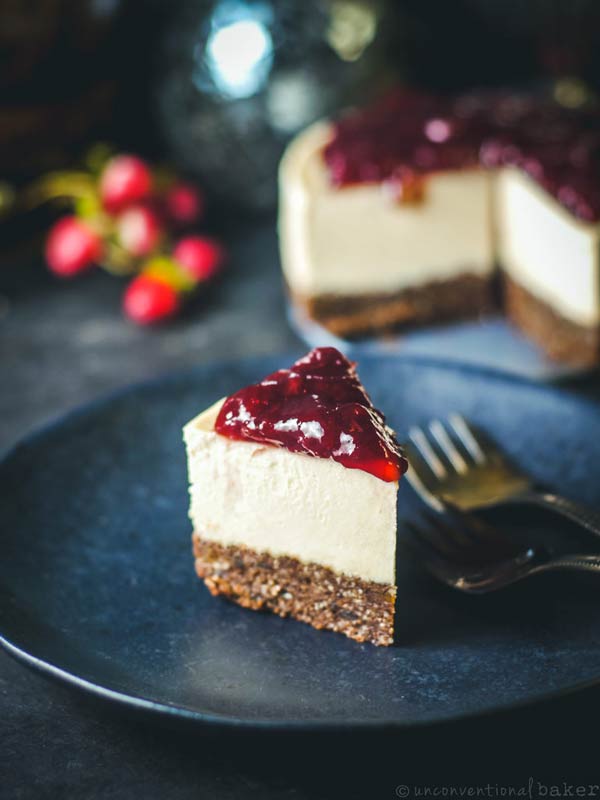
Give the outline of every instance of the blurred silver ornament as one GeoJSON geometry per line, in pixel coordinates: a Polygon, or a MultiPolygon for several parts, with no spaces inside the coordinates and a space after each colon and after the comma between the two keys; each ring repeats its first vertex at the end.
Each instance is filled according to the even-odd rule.
{"type": "Polygon", "coordinates": [[[261,211],[273,208],[276,201],[276,175],[279,158],[289,139],[308,124],[354,102],[363,102],[394,80],[391,55],[393,26],[385,23],[390,10],[386,3],[357,0],[212,0],[194,0],[179,5],[165,31],[157,65],[156,88],[159,129],[175,162],[202,180],[209,192],[226,204],[261,211]]]}

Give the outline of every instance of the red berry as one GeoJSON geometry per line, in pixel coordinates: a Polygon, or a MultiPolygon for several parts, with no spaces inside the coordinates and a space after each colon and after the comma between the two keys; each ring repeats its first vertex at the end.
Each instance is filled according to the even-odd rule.
{"type": "Polygon", "coordinates": [[[141,274],[134,278],[126,289],[123,300],[123,307],[126,314],[130,319],[140,324],[148,324],[166,319],[175,315],[180,307],[180,299],[178,293],[172,286],[157,278],[141,274]]]}
{"type": "Polygon", "coordinates": [[[152,176],[148,165],[140,158],[130,155],[120,155],[112,158],[107,164],[100,177],[100,194],[105,209],[110,213],[116,213],[127,206],[144,199],[150,194],[152,187],[152,176]]]}
{"type": "Polygon", "coordinates": [[[180,240],[173,250],[173,258],[187,273],[197,280],[206,280],[212,277],[219,271],[224,259],[224,251],[221,245],[214,240],[199,236],[189,236],[180,240]]]}
{"type": "Polygon", "coordinates": [[[165,194],[164,198],[165,210],[170,220],[175,224],[183,226],[190,225],[198,222],[202,215],[204,208],[204,198],[200,190],[192,184],[183,182],[177,182],[170,187],[165,194]]]}
{"type": "Polygon", "coordinates": [[[119,242],[128,253],[135,257],[143,257],[152,252],[158,244],[162,234],[161,221],[157,213],[147,206],[138,205],[128,208],[120,214],[117,223],[117,235],[119,242]]]}
{"type": "Polygon", "coordinates": [[[61,277],[71,277],[85,270],[102,257],[102,242],[99,236],[79,219],[73,216],[68,216],[59,220],[51,229],[46,242],[45,255],[50,270],[61,277]]]}

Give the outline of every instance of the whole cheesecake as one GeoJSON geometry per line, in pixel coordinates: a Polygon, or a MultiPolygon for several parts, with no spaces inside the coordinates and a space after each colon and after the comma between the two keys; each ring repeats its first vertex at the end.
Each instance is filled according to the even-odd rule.
{"type": "Polygon", "coordinates": [[[280,238],[283,269],[293,301],[308,315],[338,335],[347,336],[486,314],[497,302],[496,285],[500,274],[503,291],[502,306],[510,319],[554,357],[581,364],[596,364],[600,356],[600,116],[596,111],[573,111],[534,97],[502,93],[439,97],[398,90],[371,108],[349,114],[336,122],[315,124],[291,142],[280,168],[280,238]]]}
{"type": "Polygon", "coordinates": [[[395,597],[396,501],[399,480],[407,466],[396,439],[356,376],[354,365],[334,348],[318,348],[293,364],[213,405],[184,426],[184,437],[187,448],[196,572],[213,594],[221,594],[247,608],[267,610],[341,633],[356,640],[387,646],[393,642],[395,597]]]}

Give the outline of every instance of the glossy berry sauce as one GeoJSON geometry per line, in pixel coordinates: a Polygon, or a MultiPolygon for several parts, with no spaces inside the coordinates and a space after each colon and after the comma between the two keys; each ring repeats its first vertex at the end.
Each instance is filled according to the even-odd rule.
{"type": "Polygon", "coordinates": [[[590,222],[600,221],[600,113],[589,110],[569,110],[551,101],[529,95],[501,92],[473,93],[452,97],[440,97],[403,90],[394,92],[373,106],[345,117],[336,124],[334,137],[325,149],[324,156],[332,184],[339,187],[368,182],[382,183],[390,195],[399,202],[414,202],[423,198],[427,175],[440,171],[482,166],[491,168],[509,164],[525,172],[579,219],[590,222]]]}
{"type": "Polygon", "coordinates": [[[363,470],[387,482],[397,481],[406,470],[408,465],[392,432],[386,426],[384,417],[373,405],[355,373],[355,365],[333,347],[315,348],[288,369],[278,370],[258,383],[242,389],[226,399],[216,420],[215,429],[219,434],[238,440],[248,440],[276,446],[322,458],[331,458],[349,468],[363,470]]]}

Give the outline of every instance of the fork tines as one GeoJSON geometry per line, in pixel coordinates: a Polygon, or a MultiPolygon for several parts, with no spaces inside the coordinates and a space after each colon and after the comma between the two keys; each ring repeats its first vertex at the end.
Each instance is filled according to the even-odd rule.
{"type": "Polygon", "coordinates": [[[444,511],[444,504],[440,498],[440,486],[453,476],[468,477],[473,469],[487,464],[489,460],[483,441],[460,414],[451,413],[446,420],[434,419],[425,427],[414,426],[409,429],[409,441],[405,443],[406,453],[412,469],[407,473],[407,477],[412,486],[430,506],[439,512],[444,511]]]}
{"type": "Polygon", "coordinates": [[[431,420],[427,427],[430,436],[420,427],[414,425],[409,431],[409,437],[429,467],[437,477],[441,479],[447,476],[448,466],[453,468],[459,474],[465,474],[470,468],[469,460],[481,465],[486,462],[486,455],[473,431],[464,418],[460,414],[452,413],[445,422],[439,419],[431,420]],[[445,457],[445,462],[439,458],[435,448],[445,457]]]}

